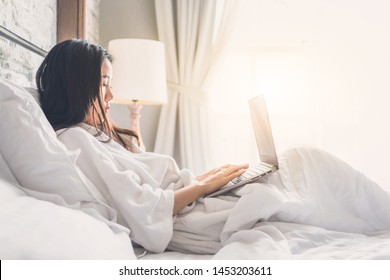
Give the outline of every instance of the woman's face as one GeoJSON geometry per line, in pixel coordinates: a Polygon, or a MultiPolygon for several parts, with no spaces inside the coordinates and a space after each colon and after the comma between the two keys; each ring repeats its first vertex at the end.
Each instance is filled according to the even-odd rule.
{"type": "Polygon", "coordinates": [[[100,86],[102,97],[105,113],[107,113],[110,107],[109,102],[113,99],[113,95],[111,87],[112,74],[112,65],[108,59],[104,59],[101,69],[101,81],[100,86]]]}
{"type": "MultiPolygon", "coordinates": [[[[102,64],[101,69],[101,75],[100,88],[101,98],[103,102],[102,106],[105,113],[107,114],[110,107],[109,103],[113,98],[113,94],[111,89],[112,71],[112,66],[109,60],[105,59],[102,64]]],[[[94,118],[96,121],[96,113],[94,109],[93,111],[93,107],[97,108],[98,111],[100,111],[99,102],[97,99],[94,103],[94,107],[92,104],[85,119],[85,123],[92,125],[94,124],[94,118]]]]}

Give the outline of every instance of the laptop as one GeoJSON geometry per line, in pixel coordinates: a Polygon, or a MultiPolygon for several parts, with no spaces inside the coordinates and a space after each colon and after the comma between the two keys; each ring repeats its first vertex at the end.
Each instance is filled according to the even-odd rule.
{"type": "Polygon", "coordinates": [[[260,95],[249,100],[249,106],[252,123],[256,139],[257,146],[260,159],[260,162],[250,166],[244,173],[213,193],[207,195],[206,197],[215,197],[254,181],[278,170],[279,166],[273,138],[264,96],[260,95]]]}

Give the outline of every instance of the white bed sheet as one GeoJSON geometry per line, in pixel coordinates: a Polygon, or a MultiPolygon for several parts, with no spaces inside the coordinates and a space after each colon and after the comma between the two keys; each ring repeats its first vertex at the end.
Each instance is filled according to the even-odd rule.
{"type": "Polygon", "coordinates": [[[147,254],[143,259],[264,259],[272,260],[306,259],[381,259],[390,260],[390,194],[366,177],[338,159],[322,151],[306,148],[291,150],[281,159],[281,169],[278,175],[283,184],[271,180],[258,184],[249,185],[239,190],[236,194],[242,197],[237,202],[233,202],[233,208],[224,209],[221,205],[226,206],[230,201],[221,199],[210,199],[176,220],[176,230],[172,242],[181,253],[166,252],[162,254],[147,254]],[[217,235],[218,228],[208,227],[220,219],[215,213],[218,207],[222,213],[228,215],[219,237],[219,246],[217,241],[207,239],[217,235]],[[199,254],[187,254],[195,248],[199,249],[199,254]],[[208,250],[216,250],[215,254],[203,254],[208,250]],[[198,234],[191,234],[194,229],[199,230],[198,234]],[[213,209],[214,214],[210,215],[209,209],[213,209]],[[230,209],[226,214],[226,209],[230,209]]]}
{"type": "Polygon", "coordinates": [[[168,251],[161,253],[158,254],[145,251],[143,248],[135,247],[134,252],[136,256],[139,260],[210,260],[212,259],[214,255],[202,254],[194,254],[171,251],[168,251]]]}
{"type": "Polygon", "coordinates": [[[260,224],[252,230],[237,232],[229,244],[225,246],[215,255],[201,254],[192,254],[177,252],[165,252],[160,254],[146,253],[140,248],[135,248],[135,252],[139,259],[144,260],[244,260],[254,260],[258,259],[273,260],[291,260],[295,259],[302,260],[343,260],[347,259],[364,260],[390,260],[390,231],[374,232],[369,235],[329,231],[321,228],[299,224],[287,223],[266,223],[260,224]]]}
{"type": "Polygon", "coordinates": [[[271,260],[344,260],[349,259],[360,260],[390,260],[390,231],[374,232],[369,235],[329,231],[321,228],[299,224],[287,223],[263,223],[250,230],[236,233],[229,244],[225,246],[215,255],[203,254],[193,254],[178,252],[167,251],[163,253],[157,254],[146,252],[141,248],[134,248],[136,256],[141,260],[254,260],[258,259],[271,260]]]}

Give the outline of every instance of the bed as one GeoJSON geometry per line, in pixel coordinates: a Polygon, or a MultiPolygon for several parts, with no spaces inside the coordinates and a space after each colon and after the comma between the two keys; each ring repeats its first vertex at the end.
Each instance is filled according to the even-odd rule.
{"type": "MultiPolygon", "coordinates": [[[[0,189],[0,259],[87,259],[166,260],[283,259],[390,259],[390,194],[360,173],[351,169],[342,162],[321,151],[306,148],[292,150],[281,157],[282,166],[278,176],[241,188],[230,196],[218,198],[201,199],[199,204],[190,213],[179,215],[176,221],[177,225],[168,251],[157,254],[148,252],[131,242],[128,229],[116,224],[114,214],[107,208],[107,214],[103,216],[93,210],[108,207],[97,197],[91,196],[93,186],[75,164],[75,154],[67,150],[59,140],[40,109],[36,96],[36,90],[2,78],[0,82],[0,189]],[[227,215],[226,221],[222,226],[222,232],[213,234],[218,240],[207,239],[208,234],[218,230],[206,224],[220,221],[209,213],[227,215]],[[195,224],[201,231],[194,235],[179,227],[189,222],[195,224]],[[319,179],[325,174],[329,175],[333,188],[319,179]],[[327,161],[336,161],[336,168],[328,168],[327,161]],[[284,188],[279,188],[273,180],[282,180],[284,188]],[[316,169],[303,166],[316,162],[316,169]],[[225,207],[233,204],[233,210],[227,213],[225,207]],[[340,168],[344,170],[343,176],[339,175],[340,168]],[[75,199],[74,193],[80,194],[79,199],[75,199]]],[[[9,31],[0,29],[3,36],[32,51],[38,50],[35,46],[9,31]]],[[[37,54],[44,56],[46,51],[40,50],[37,54]]]]}

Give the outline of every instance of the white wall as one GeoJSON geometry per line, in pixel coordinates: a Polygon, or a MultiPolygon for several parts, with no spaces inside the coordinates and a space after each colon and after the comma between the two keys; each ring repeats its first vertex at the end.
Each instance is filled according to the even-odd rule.
{"type": "MultiPolygon", "coordinates": [[[[99,23],[100,33],[100,44],[107,48],[108,43],[111,39],[126,38],[134,38],[158,40],[156,21],[155,22],[154,0],[101,0],[100,5],[100,19],[99,23]]],[[[140,123],[142,136],[147,150],[152,151],[154,147],[155,135],[157,128],[159,115],[161,106],[157,105],[145,105],[142,110],[140,123]]],[[[129,112],[127,106],[122,104],[112,104],[110,111],[111,117],[116,124],[122,127],[129,128],[130,124],[129,112]]]]}

